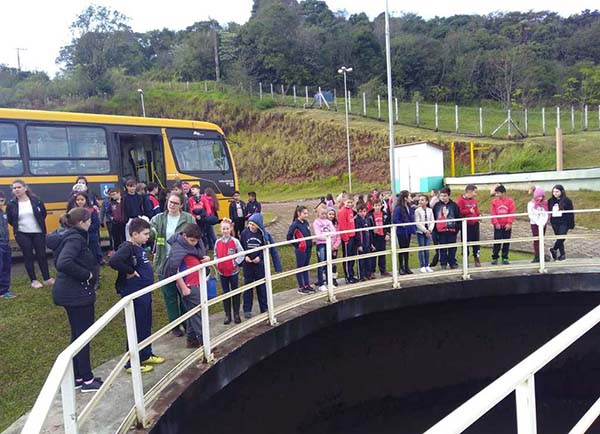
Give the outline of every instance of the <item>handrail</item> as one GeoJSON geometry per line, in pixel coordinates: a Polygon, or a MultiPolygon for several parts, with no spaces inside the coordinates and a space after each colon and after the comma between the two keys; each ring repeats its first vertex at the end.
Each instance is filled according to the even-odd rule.
{"type": "MultiPolygon", "coordinates": [[[[326,297],[329,302],[336,302],[335,294],[365,287],[360,284],[352,287],[336,289],[333,285],[331,268],[333,264],[392,254],[392,265],[394,270],[398,253],[436,249],[434,245],[419,247],[397,248],[396,243],[392,241],[391,250],[361,254],[334,260],[332,256],[332,237],[346,233],[367,231],[371,228],[363,228],[292,240],[274,243],[203,263],[155,283],[121,299],[104,314],[84,333],[59,354],[21,432],[28,434],[39,433],[52,406],[52,401],[60,389],[62,394],[65,433],[77,434],[82,423],[121,371],[122,363],[129,358],[132,366],[132,384],[135,402],[134,409],[138,425],[145,426],[147,422],[146,413],[146,403],[140,373],[139,351],[166,334],[174,327],[198,312],[202,312],[202,321],[204,346],[195,353],[201,353],[206,361],[212,360],[210,327],[208,321],[208,307],[239,294],[258,285],[253,282],[212,300],[208,300],[206,282],[206,269],[219,263],[262,251],[264,260],[265,277],[259,281],[266,284],[268,309],[267,319],[271,325],[277,324],[276,314],[310,301],[326,297]],[[79,416],[77,415],[72,364],[73,357],[99,333],[122,311],[125,313],[129,350],[121,359],[98,392],[92,398],[79,416]],[[305,271],[327,266],[327,292],[302,297],[301,301],[275,308],[271,281],[296,274],[299,269],[285,271],[275,274],[271,273],[270,249],[292,245],[303,240],[313,240],[324,237],[326,242],[326,261],[313,263],[300,269],[305,271]],[[138,298],[192,273],[200,273],[201,304],[160,329],[142,342],[137,342],[133,301],[138,298]]],[[[468,260],[464,261],[467,246],[494,244],[502,240],[484,240],[477,242],[468,242],[464,236],[462,241],[443,246],[463,248],[463,270],[447,271],[447,275],[462,274],[463,279],[469,279],[468,260]]],[[[545,239],[563,238],[568,239],[581,237],[577,235],[553,236],[544,236],[540,229],[538,237],[517,238],[508,242],[539,241],[542,253],[545,239]]],[[[478,217],[449,219],[445,222],[461,222],[460,230],[465,233],[468,220],[486,221],[496,216],[483,215],[478,217]]],[[[518,265],[501,269],[539,268],[539,272],[545,272],[547,267],[541,254],[540,264],[518,265]]],[[[384,225],[390,230],[401,227],[416,226],[415,222],[384,225]]],[[[400,277],[394,272],[391,279],[394,289],[399,287],[400,277]]],[[[600,209],[565,211],[563,212],[584,213],[600,212],[600,209]]],[[[402,280],[425,278],[424,275],[404,276],[402,280]]],[[[515,213],[502,217],[527,217],[527,213],[515,213]]],[[[232,337],[239,333],[226,332],[232,337]]],[[[265,320],[257,318],[256,324],[265,320]]],[[[239,330],[248,328],[237,326],[239,330]]]]}

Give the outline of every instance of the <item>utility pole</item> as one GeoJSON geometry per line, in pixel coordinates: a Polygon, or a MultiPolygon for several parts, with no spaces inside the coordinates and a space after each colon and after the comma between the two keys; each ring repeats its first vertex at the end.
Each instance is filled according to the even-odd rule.
{"type": "Polygon", "coordinates": [[[214,27],[212,30],[213,35],[214,51],[215,65],[216,81],[219,82],[220,80],[220,66],[219,59],[218,40],[217,31],[214,27]]]}
{"type": "Polygon", "coordinates": [[[15,49],[17,53],[17,60],[18,72],[21,72],[20,51],[27,51],[27,49],[25,48],[15,48],[15,49]]]}

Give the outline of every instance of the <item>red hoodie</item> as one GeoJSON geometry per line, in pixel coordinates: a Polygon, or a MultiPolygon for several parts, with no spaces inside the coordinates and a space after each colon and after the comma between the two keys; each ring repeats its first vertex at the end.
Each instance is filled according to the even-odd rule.
{"type": "Polygon", "coordinates": [[[500,225],[499,226],[503,227],[508,224],[513,225],[511,224],[515,221],[515,217],[501,217],[504,215],[511,214],[515,214],[515,204],[512,198],[506,196],[501,200],[498,196],[492,201],[491,206],[491,216],[499,216],[491,219],[494,226],[500,225]]]}
{"type": "MultiPolygon", "coordinates": [[[[460,213],[460,217],[464,218],[473,217],[477,217],[481,215],[481,214],[478,208],[477,200],[474,198],[468,198],[462,195],[457,199],[456,204],[458,205],[460,213]]],[[[468,220],[467,223],[469,225],[475,225],[479,222],[478,218],[473,220],[468,220]]]]}
{"type": "MultiPolygon", "coordinates": [[[[339,231],[354,230],[355,226],[353,210],[345,206],[340,209],[338,215],[339,231]]],[[[347,243],[351,237],[355,236],[355,232],[350,232],[339,235],[343,242],[347,243]]]]}

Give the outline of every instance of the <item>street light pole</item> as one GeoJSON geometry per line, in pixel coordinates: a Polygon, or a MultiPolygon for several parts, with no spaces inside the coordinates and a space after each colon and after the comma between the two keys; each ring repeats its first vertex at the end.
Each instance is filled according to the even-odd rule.
{"type": "Polygon", "coordinates": [[[352,191],[351,166],[350,144],[349,131],[348,101],[347,80],[347,73],[352,72],[354,69],[343,66],[338,70],[338,73],[343,74],[344,80],[344,86],[345,96],[344,100],[345,104],[345,112],[346,130],[347,152],[348,177],[349,183],[349,193],[353,192],[352,191]]]}
{"type": "Polygon", "coordinates": [[[143,117],[146,117],[145,107],[144,100],[144,93],[142,89],[141,88],[137,90],[140,95],[142,112],[143,117]]]}

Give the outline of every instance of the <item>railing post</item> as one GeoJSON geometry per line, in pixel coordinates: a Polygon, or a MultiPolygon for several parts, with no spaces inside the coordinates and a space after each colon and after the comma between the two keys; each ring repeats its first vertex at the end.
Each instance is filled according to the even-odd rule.
{"type": "Polygon", "coordinates": [[[201,312],[202,336],[205,362],[210,364],[214,359],[212,352],[209,319],[209,315],[207,279],[206,267],[199,269],[200,292],[201,312]]]}
{"type": "Polygon", "coordinates": [[[463,270],[463,274],[462,276],[463,280],[468,280],[470,277],[468,273],[468,261],[469,259],[467,243],[468,242],[467,238],[467,220],[463,219],[461,223],[462,246],[463,262],[462,266],[463,270]]]}
{"type": "Polygon", "coordinates": [[[264,249],[263,254],[264,270],[268,312],[270,325],[274,326],[278,324],[274,313],[274,305],[273,292],[271,268],[271,264],[269,250],[268,246],[264,249]]]}
{"type": "Polygon", "coordinates": [[[392,256],[391,260],[392,264],[393,288],[400,289],[400,285],[398,271],[398,254],[397,243],[396,226],[392,226],[390,233],[391,248],[392,256]]]}
{"type": "Polygon", "coordinates": [[[333,267],[332,260],[333,262],[332,247],[332,240],[330,234],[326,234],[326,260],[327,264],[326,268],[327,276],[328,300],[331,303],[335,302],[336,298],[334,294],[333,275],[333,267]]]}
{"type": "Polygon", "coordinates": [[[518,434],[537,434],[536,408],[534,376],[531,375],[518,385],[515,391],[516,399],[517,421],[518,434]]]}
{"type": "Polygon", "coordinates": [[[78,434],[77,411],[75,393],[75,381],[73,367],[73,360],[71,359],[61,383],[61,391],[63,415],[64,429],[65,434],[78,434]]]}
{"type": "Polygon", "coordinates": [[[547,272],[545,264],[545,237],[544,232],[545,224],[543,225],[538,224],[538,236],[539,250],[538,248],[539,254],[539,266],[540,264],[539,273],[545,273],[547,272]]]}
{"type": "Polygon", "coordinates": [[[134,302],[132,299],[125,307],[125,315],[127,338],[129,350],[133,392],[137,422],[139,427],[144,427],[146,424],[146,413],[140,360],[139,355],[139,348],[136,325],[134,306],[134,302]]]}

